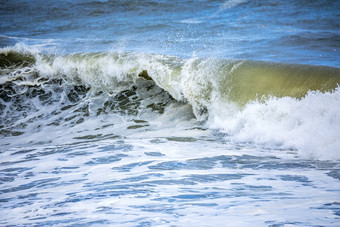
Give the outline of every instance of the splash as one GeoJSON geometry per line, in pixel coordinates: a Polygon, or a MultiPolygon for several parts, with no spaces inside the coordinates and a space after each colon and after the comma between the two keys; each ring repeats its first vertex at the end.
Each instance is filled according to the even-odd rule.
{"type": "MultiPolygon", "coordinates": [[[[162,116],[162,121],[169,116],[168,111],[180,110],[190,105],[193,111],[184,111],[189,115],[181,119],[192,119],[192,112],[197,120],[205,123],[210,129],[217,129],[224,134],[227,139],[234,141],[252,143],[297,150],[299,156],[306,158],[327,159],[340,159],[339,145],[340,121],[339,110],[340,102],[340,69],[332,67],[251,61],[247,60],[203,59],[195,58],[185,59],[169,56],[138,53],[123,53],[119,52],[57,55],[45,54],[20,47],[3,49],[0,56],[1,68],[1,136],[19,136],[29,132],[43,132],[45,128],[56,129],[85,126],[82,131],[90,130],[85,124],[101,116],[115,115],[122,116],[127,122],[140,121],[145,125],[127,125],[126,128],[142,128],[146,125],[152,125],[154,119],[162,116]]],[[[104,120],[103,127],[109,123],[104,120]]]]}

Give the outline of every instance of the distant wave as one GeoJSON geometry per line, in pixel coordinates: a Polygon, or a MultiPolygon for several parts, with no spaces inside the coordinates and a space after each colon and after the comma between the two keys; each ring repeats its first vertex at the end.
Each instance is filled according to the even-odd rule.
{"type": "Polygon", "coordinates": [[[220,8],[223,10],[227,9],[232,8],[241,4],[247,2],[247,0],[228,0],[222,4],[220,8]]]}

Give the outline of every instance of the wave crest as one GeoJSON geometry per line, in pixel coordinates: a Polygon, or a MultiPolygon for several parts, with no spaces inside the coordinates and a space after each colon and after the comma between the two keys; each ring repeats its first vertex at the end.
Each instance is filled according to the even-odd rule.
{"type": "Polygon", "coordinates": [[[136,53],[97,53],[62,55],[54,55],[12,48],[7,48],[0,52],[1,60],[0,95],[1,135],[19,135],[27,130],[33,132],[42,128],[41,122],[47,127],[71,127],[83,123],[88,117],[114,113],[127,116],[135,116],[148,112],[162,115],[171,104],[189,103],[197,119],[205,122],[211,128],[215,128],[224,133],[229,140],[278,146],[290,149],[297,149],[299,156],[322,159],[340,159],[339,143],[340,121],[340,69],[333,67],[263,62],[244,60],[210,59],[182,59],[170,56],[136,53]]]}

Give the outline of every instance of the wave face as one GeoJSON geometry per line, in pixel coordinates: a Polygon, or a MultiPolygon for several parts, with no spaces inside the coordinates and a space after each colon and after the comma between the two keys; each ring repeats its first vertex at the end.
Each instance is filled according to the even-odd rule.
{"type": "MultiPolygon", "coordinates": [[[[24,46],[18,45],[14,48],[6,48],[1,51],[0,59],[1,71],[0,84],[1,88],[0,101],[1,118],[0,133],[2,137],[23,136],[27,133],[38,132],[43,133],[46,129],[53,130],[64,127],[69,128],[88,124],[91,119],[114,114],[121,116],[127,121],[148,122],[153,118],[162,116],[170,108],[182,108],[189,105],[191,109],[185,113],[187,120],[195,118],[211,129],[217,129],[228,140],[261,144],[266,146],[283,147],[297,150],[301,157],[324,159],[339,159],[340,105],[340,69],[331,67],[293,64],[283,64],[245,60],[203,59],[196,58],[184,59],[170,56],[121,52],[57,55],[43,54],[38,51],[33,51],[24,46]]],[[[145,127],[142,125],[131,125],[132,128],[145,127]]],[[[99,127],[106,127],[104,123],[99,127]]]]}
{"type": "Polygon", "coordinates": [[[9,49],[1,52],[1,62],[2,66],[0,83],[1,91],[1,122],[0,133],[2,137],[22,135],[26,133],[40,132],[41,128],[54,130],[52,128],[70,128],[94,118],[110,113],[125,116],[132,119],[149,111],[151,115],[164,112],[164,108],[173,101],[169,94],[156,85],[154,81],[139,77],[136,66],[131,66],[126,62],[122,64],[122,59],[129,61],[130,55],[128,54],[123,57],[118,54],[99,54],[55,56],[23,51],[17,51],[9,49]]]}

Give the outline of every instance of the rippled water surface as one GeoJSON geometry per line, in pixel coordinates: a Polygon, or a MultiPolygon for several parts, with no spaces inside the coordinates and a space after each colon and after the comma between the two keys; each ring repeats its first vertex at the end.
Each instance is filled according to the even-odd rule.
{"type": "Polygon", "coordinates": [[[181,138],[177,137],[150,139],[131,137],[102,140],[98,142],[85,141],[78,144],[9,149],[1,154],[1,200],[2,212],[1,221],[3,225],[12,224],[47,225],[56,224],[65,225],[102,224],[134,226],[165,225],[224,225],[226,220],[234,225],[281,225],[290,224],[300,226],[311,226],[318,225],[337,226],[340,212],[339,202],[339,163],[330,161],[314,161],[297,159],[294,154],[284,158],[280,158],[281,153],[290,151],[269,150],[272,155],[268,155],[268,150],[250,145],[211,141],[205,137],[198,137],[192,143],[193,138],[181,138]]]}
{"type": "Polygon", "coordinates": [[[340,4],[336,1],[258,1],[236,0],[200,1],[134,0],[87,0],[81,1],[1,0],[0,5],[0,226],[339,226],[340,220],[340,31],[340,4]]]}

